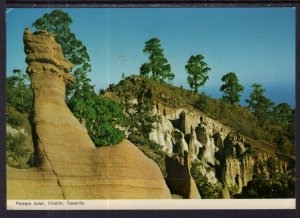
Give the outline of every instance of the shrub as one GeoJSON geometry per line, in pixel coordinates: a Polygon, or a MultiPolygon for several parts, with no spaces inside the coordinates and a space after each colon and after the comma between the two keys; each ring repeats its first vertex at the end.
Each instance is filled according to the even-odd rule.
{"type": "Polygon", "coordinates": [[[16,110],[22,113],[31,114],[32,110],[32,108],[33,94],[29,84],[30,84],[29,77],[26,73],[21,70],[17,69],[13,69],[13,75],[9,77],[6,78],[6,88],[7,94],[6,99],[7,103],[14,107],[16,110]]]}
{"type": "Polygon", "coordinates": [[[144,138],[143,136],[131,134],[128,137],[128,139],[132,142],[136,144],[143,145],[147,146],[155,151],[159,152],[163,152],[161,150],[161,146],[159,145],[155,142],[147,138],[144,138]]]}
{"type": "Polygon", "coordinates": [[[30,128],[29,122],[28,120],[28,116],[22,113],[21,113],[11,106],[9,105],[7,105],[7,112],[6,110],[7,115],[6,117],[7,121],[12,127],[19,128],[25,128],[27,130],[31,129],[30,128]]]}
{"type": "Polygon", "coordinates": [[[277,146],[278,151],[282,152],[283,153],[288,151],[291,146],[290,144],[291,144],[288,139],[288,138],[283,135],[284,134],[280,134],[276,136],[275,141],[275,142],[277,146]]]}
{"type": "Polygon", "coordinates": [[[107,146],[116,144],[122,141],[125,137],[125,136],[124,132],[116,128],[109,123],[104,123],[99,126],[99,133],[91,136],[94,142],[97,147],[107,146]]]}
{"type": "Polygon", "coordinates": [[[241,193],[233,195],[233,198],[243,198],[247,199],[252,198],[294,198],[295,196],[295,178],[294,180],[292,176],[289,176],[285,174],[276,173],[273,177],[269,178],[264,175],[260,175],[255,177],[252,181],[248,182],[247,186],[248,187],[244,186],[241,193]]]}
{"type": "Polygon", "coordinates": [[[96,101],[94,107],[95,111],[86,124],[88,128],[91,137],[97,147],[113,145],[119,143],[125,138],[125,134],[122,130],[117,128],[117,126],[123,126],[125,117],[122,110],[118,104],[112,100],[102,96],[96,97],[96,101]]]}
{"type": "Polygon", "coordinates": [[[27,168],[29,167],[28,162],[32,153],[33,153],[33,147],[31,137],[27,135],[20,132],[19,133],[13,134],[7,133],[6,138],[6,154],[7,164],[12,167],[21,168],[27,168]]]}

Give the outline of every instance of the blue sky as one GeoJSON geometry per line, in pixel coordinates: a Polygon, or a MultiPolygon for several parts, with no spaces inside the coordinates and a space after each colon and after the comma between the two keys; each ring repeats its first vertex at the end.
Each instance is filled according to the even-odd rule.
{"type": "MultiPolygon", "coordinates": [[[[218,98],[222,95],[219,91],[221,84],[221,77],[228,72],[235,72],[245,89],[242,98],[242,104],[249,94],[251,83],[261,83],[266,89],[266,95],[276,103],[286,102],[295,107],[295,8],[289,8],[156,8],[108,8],[78,9],[61,9],[69,13],[73,20],[71,28],[76,35],[86,46],[91,57],[92,71],[89,75],[95,87],[96,91],[107,88],[110,83],[118,83],[123,72],[126,76],[133,74],[139,74],[139,67],[148,59],[143,52],[144,42],[155,36],[160,39],[162,47],[175,75],[174,84],[189,87],[186,80],[187,76],[184,66],[191,55],[200,54],[205,55],[205,60],[212,69],[209,75],[209,79],[205,86],[199,89],[214,97],[218,98]]],[[[30,27],[34,31],[31,24],[45,13],[54,9],[28,8],[24,9],[7,9],[7,75],[11,75],[13,68],[26,69],[22,37],[25,27],[30,27]]]]}

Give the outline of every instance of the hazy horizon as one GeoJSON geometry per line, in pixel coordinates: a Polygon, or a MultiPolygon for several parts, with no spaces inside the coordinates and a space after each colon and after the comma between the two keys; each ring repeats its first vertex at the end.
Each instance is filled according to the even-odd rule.
{"type": "MultiPolygon", "coordinates": [[[[153,37],[159,38],[165,55],[169,62],[175,75],[174,84],[189,88],[186,78],[187,74],[184,67],[190,55],[200,54],[204,55],[206,63],[213,69],[209,74],[209,79],[204,87],[200,87],[199,92],[203,91],[215,98],[219,98],[222,94],[219,90],[221,84],[221,77],[228,72],[235,72],[245,89],[241,101],[243,105],[251,90],[251,84],[256,83],[262,84],[266,90],[266,96],[276,103],[286,102],[295,108],[295,8],[289,8],[146,8],[95,8],[91,9],[61,8],[73,18],[71,29],[86,46],[91,58],[92,72],[88,74],[95,86],[95,90],[106,89],[110,83],[117,83],[121,78],[122,72],[127,76],[134,74],[139,74],[139,67],[147,60],[147,56],[142,52],[145,42],[153,37]]],[[[26,26],[35,31],[30,25],[45,13],[49,13],[54,9],[48,8],[7,9],[7,76],[11,75],[14,68],[26,70],[25,56],[23,45],[23,32],[26,26]]]]}

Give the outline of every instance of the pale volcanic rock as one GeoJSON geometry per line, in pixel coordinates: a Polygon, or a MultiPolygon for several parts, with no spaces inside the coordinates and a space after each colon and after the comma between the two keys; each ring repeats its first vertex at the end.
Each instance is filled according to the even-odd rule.
{"type": "Polygon", "coordinates": [[[207,128],[202,124],[200,124],[200,126],[196,128],[196,133],[198,141],[203,145],[203,154],[201,158],[205,163],[209,163],[215,165],[216,165],[217,160],[216,162],[215,154],[218,150],[218,146],[217,148],[215,144],[212,132],[212,129],[207,128]]]}
{"type": "Polygon", "coordinates": [[[256,165],[255,160],[252,156],[248,155],[247,155],[242,159],[241,164],[241,169],[240,167],[242,178],[242,182],[243,186],[247,186],[248,182],[252,180],[253,178],[255,166],[256,165]]]}
{"type": "Polygon", "coordinates": [[[174,146],[174,153],[176,153],[181,156],[184,156],[184,153],[187,152],[187,154],[189,150],[187,142],[185,141],[184,134],[182,132],[175,128],[172,132],[172,139],[174,146]]]}
{"type": "MultiPolygon", "coordinates": [[[[273,157],[265,152],[258,151],[257,155],[249,154],[248,150],[253,146],[252,142],[239,134],[235,133],[231,128],[211,118],[196,111],[189,111],[184,108],[170,108],[165,106],[161,103],[156,103],[154,113],[161,116],[162,122],[157,124],[159,126],[150,133],[149,138],[162,146],[162,150],[170,157],[177,154],[181,156],[186,151],[191,162],[199,163],[196,170],[202,175],[206,177],[209,182],[213,185],[219,181],[225,185],[220,195],[223,198],[230,198],[230,193],[237,193],[241,192],[243,186],[247,186],[248,182],[251,181],[256,173],[270,176],[270,170],[267,162],[273,157]],[[170,138],[170,131],[172,134],[172,141],[166,142],[165,138],[170,138]],[[219,171],[219,175],[216,174],[217,168],[219,171]],[[188,150],[185,148],[188,144],[188,150]]],[[[288,168],[288,162],[277,159],[275,167],[277,172],[285,172],[288,168]]],[[[188,176],[188,170],[178,166],[176,170],[183,170],[188,176]]],[[[168,172],[176,174],[168,177],[178,177],[174,170],[168,172]]]]}
{"type": "Polygon", "coordinates": [[[189,152],[191,156],[191,160],[194,161],[198,160],[199,149],[203,147],[203,145],[197,140],[197,136],[194,128],[191,125],[191,135],[189,141],[189,152]]]}
{"type": "Polygon", "coordinates": [[[33,130],[35,141],[35,160],[36,168],[25,170],[20,170],[8,168],[7,181],[7,191],[8,199],[160,199],[170,199],[171,195],[160,170],[156,163],[144,155],[137,147],[127,140],[110,147],[96,148],[89,136],[86,129],[73,115],[65,103],[66,84],[74,80],[67,72],[74,65],[63,57],[60,46],[55,42],[54,37],[45,31],[39,31],[32,34],[27,28],[24,33],[24,42],[28,66],[27,71],[31,78],[34,95],[34,126],[33,130]]]}
{"type": "Polygon", "coordinates": [[[173,149],[172,134],[171,134],[174,128],[173,127],[171,122],[166,117],[162,117],[162,122],[160,122],[156,124],[156,128],[153,129],[149,135],[149,139],[154,141],[161,146],[162,146],[162,151],[167,154],[170,155],[173,153],[173,149]]]}
{"type": "Polygon", "coordinates": [[[240,192],[242,189],[243,185],[241,171],[241,164],[239,160],[230,156],[226,158],[226,160],[225,165],[223,170],[222,181],[224,181],[226,187],[230,190],[234,192],[240,192]]]}

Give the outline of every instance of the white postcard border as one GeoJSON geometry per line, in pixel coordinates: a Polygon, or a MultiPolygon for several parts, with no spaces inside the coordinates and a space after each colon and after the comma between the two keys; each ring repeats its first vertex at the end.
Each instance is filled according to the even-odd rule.
{"type": "Polygon", "coordinates": [[[10,210],[126,210],[159,210],[161,209],[172,210],[218,209],[289,209],[296,209],[296,199],[225,199],[202,199],[198,200],[190,199],[175,199],[171,200],[7,200],[7,209],[10,210]]]}

